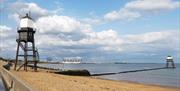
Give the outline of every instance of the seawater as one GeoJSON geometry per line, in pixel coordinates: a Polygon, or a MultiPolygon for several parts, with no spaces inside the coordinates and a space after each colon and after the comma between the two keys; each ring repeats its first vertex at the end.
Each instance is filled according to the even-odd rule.
{"type": "MultiPolygon", "coordinates": [[[[144,71],[140,72],[126,73],[112,75],[108,75],[100,76],[98,77],[112,80],[120,80],[136,82],[141,83],[157,85],[166,86],[176,87],[180,87],[180,64],[176,64],[176,68],[174,69],[162,69],[158,70],[144,71]]],[[[150,68],[154,68],[165,67],[165,64],[161,63],[139,63],[121,64],[115,64],[107,63],[103,63],[101,64],[63,64],[40,64],[40,66],[42,66],[59,69],[85,69],[89,70],[91,74],[103,73],[112,72],[119,72],[133,70],[146,69],[150,68]]]]}

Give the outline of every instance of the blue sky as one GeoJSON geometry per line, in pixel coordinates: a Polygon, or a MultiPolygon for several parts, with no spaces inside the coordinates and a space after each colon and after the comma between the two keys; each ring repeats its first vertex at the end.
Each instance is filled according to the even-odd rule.
{"type": "Polygon", "coordinates": [[[114,61],[143,62],[163,62],[163,61],[167,55],[171,55],[175,58],[176,62],[180,62],[180,44],[179,40],[180,34],[180,0],[114,0],[112,1],[102,0],[37,0],[1,0],[0,3],[1,4],[0,11],[1,47],[0,45],[1,51],[1,56],[9,58],[15,58],[16,45],[15,41],[17,34],[16,29],[19,24],[19,17],[30,11],[32,16],[35,20],[35,28],[37,29],[36,36],[36,45],[40,51],[41,59],[44,60],[48,57],[53,57],[53,60],[60,60],[64,57],[80,56],[87,61],[110,62],[114,61]]]}

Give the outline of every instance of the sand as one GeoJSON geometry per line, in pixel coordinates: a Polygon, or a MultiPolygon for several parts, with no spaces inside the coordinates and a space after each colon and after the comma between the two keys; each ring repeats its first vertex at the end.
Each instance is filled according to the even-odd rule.
{"type": "Polygon", "coordinates": [[[92,78],[94,77],[88,77],[72,76],[62,75],[51,73],[49,73],[45,71],[40,71],[36,72],[30,71],[26,72],[21,70],[22,71],[16,71],[12,70],[10,71],[16,75],[16,76],[20,78],[32,87],[38,90],[39,91],[180,91],[180,88],[162,87],[163,86],[147,85],[143,84],[133,83],[122,81],[114,81],[102,79],[92,78]]]}

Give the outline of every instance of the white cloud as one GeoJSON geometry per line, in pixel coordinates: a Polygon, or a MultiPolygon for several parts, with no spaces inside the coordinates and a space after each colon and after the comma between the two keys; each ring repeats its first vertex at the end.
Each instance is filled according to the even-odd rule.
{"type": "Polygon", "coordinates": [[[95,32],[87,33],[87,37],[86,38],[81,40],[80,43],[87,44],[93,44],[108,45],[113,45],[116,44],[114,45],[118,44],[118,45],[122,43],[123,41],[120,39],[119,38],[118,34],[116,33],[118,32],[116,32],[111,29],[108,30],[99,32],[95,32]]]}
{"type": "Polygon", "coordinates": [[[40,46],[46,46],[50,45],[55,46],[79,46],[80,50],[82,46],[97,46],[102,47],[102,49],[108,50],[113,49],[114,51],[116,47],[117,48],[121,49],[118,46],[124,41],[120,39],[119,38],[118,33],[112,30],[112,29],[104,31],[98,32],[96,32],[92,31],[92,29],[90,25],[84,24],[77,20],[73,18],[66,16],[60,16],[55,15],[51,16],[48,16],[42,17],[37,20],[35,24],[37,28],[37,31],[38,35],[36,35],[37,39],[37,45],[40,46]],[[112,45],[114,48],[110,48],[112,45]]]}
{"type": "Polygon", "coordinates": [[[179,8],[180,6],[180,2],[179,1],[167,0],[138,0],[130,2],[125,5],[125,8],[134,10],[138,10],[151,11],[167,10],[176,9],[174,8],[179,8]]]}
{"type": "MultiPolygon", "coordinates": [[[[61,30],[55,32],[57,33],[51,33],[49,32],[54,30],[49,30],[48,33],[41,33],[37,31],[35,35],[36,45],[39,49],[41,51],[40,53],[42,56],[46,54],[50,55],[53,54],[54,55],[58,55],[65,56],[75,54],[86,54],[90,52],[95,55],[95,54],[102,53],[118,53],[116,52],[123,53],[129,53],[137,52],[135,53],[150,52],[154,53],[153,52],[171,50],[176,51],[180,51],[179,45],[179,41],[178,37],[180,37],[180,33],[179,30],[173,30],[157,32],[149,32],[140,34],[122,35],[118,34],[116,31],[111,29],[98,32],[91,31],[87,32],[77,31],[77,33],[71,33],[77,30],[67,31],[72,35],[67,35],[65,29],[63,31],[61,30]],[[82,33],[85,37],[81,37],[77,40],[75,40],[66,36],[79,36],[79,33],[82,33]],[[64,34],[64,36],[59,37],[59,34],[64,34]],[[51,54],[50,54],[47,54],[50,52],[51,50],[51,54]]],[[[1,35],[1,44],[0,48],[2,52],[3,51],[11,50],[15,51],[16,47],[15,36],[18,34],[13,34],[14,38],[10,35],[9,34],[12,29],[4,25],[0,25],[1,35]]],[[[70,22],[68,23],[72,23],[74,22],[70,22]]]]}
{"type": "Polygon", "coordinates": [[[12,3],[10,8],[11,8],[13,12],[16,12],[20,14],[24,14],[30,12],[34,15],[33,16],[37,17],[44,16],[48,15],[49,14],[48,10],[42,8],[37,5],[38,4],[32,3],[28,3],[18,2],[14,2],[16,3],[12,3]]]}
{"type": "Polygon", "coordinates": [[[13,19],[14,19],[18,22],[20,17],[24,16],[26,13],[30,13],[31,14],[31,18],[32,17],[35,19],[37,19],[43,16],[46,16],[58,13],[58,12],[63,11],[63,8],[57,7],[57,9],[53,10],[49,10],[42,8],[38,5],[35,3],[29,3],[18,1],[16,2],[15,2],[9,5],[9,7],[8,7],[11,12],[13,12],[8,16],[13,19]]]}
{"type": "Polygon", "coordinates": [[[124,7],[119,10],[115,11],[115,10],[108,13],[104,15],[104,19],[108,21],[126,20],[131,20],[136,19],[140,17],[144,16],[144,12],[151,14],[151,13],[156,12],[171,10],[176,9],[180,7],[180,3],[179,1],[167,0],[133,0],[135,1],[128,2],[124,7]]]}
{"type": "MultiPolygon", "coordinates": [[[[69,46],[70,49],[75,46],[77,51],[82,49],[82,48],[94,50],[109,52],[146,52],[150,51],[175,50],[175,51],[179,50],[178,47],[179,45],[177,37],[179,37],[180,35],[177,31],[171,31],[153,32],[149,32],[141,34],[133,35],[120,35],[116,32],[115,31],[110,29],[110,30],[103,31],[99,32],[93,32],[85,33],[86,37],[82,37],[81,39],[77,40],[67,40],[60,38],[56,36],[50,35],[40,35],[37,39],[40,43],[37,42],[41,47],[46,46],[51,46],[53,49],[53,46],[59,46],[60,48],[55,50],[63,49],[63,47],[66,48],[69,46]]],[[[85,53],[88,51],[84,51],[85,53]]]]}
{"type": "MultiPolygon", "coordinates": [[[[179,36],[178,33],[174,32],[167,31],[159,32],[151,32],[140,34],[134,35],[120,35],[115,31],[111,29],[99,32],[95,32],[91,30],[90,30],[87,32],[81,32],[84,31],[80,29],[85,29],[86,31],[87,26],[86,28],[82,28],[80,27],[84,25],[80,23],[80,22],[76,20],[76,21],[72,18],[68,17],[64,18],[61,18],[66,16],[54,16],[56,17],[56,20],[54,20],[54,18],[50,17],[47,18],[53,19],[51,20],[49,20],[47,19],[49,21],[53,21],[53,26],[51,26],[51,22],[47,22],[49,23],[44,25],[44,21],[42,21],[43,23],[39,23],[44,27],[39,27],[39,32],[43,34],[38,35],[38,39],[37,37],[38,43],[36,44],[43,46],[51,45],[52,46],[59,46],[64,47],[71,46],[78,46],[77,49],[77,50],[82,49],[80,48],[86,46],[87,50],[89,46],[96,46],[96,48],[94,50],[98,49],[102,51],[112,51],[116,52],[129,51],[142,51],[147,50],[145,51],[151,50],[151,47],[154,48],[153,50],[160,50],[157,48],[169,48],[177,50],[176,49],[178,44],[176,39],[174,38],[179,36]],[[78,34],[82,34],[83,36],[84,37],[79,37],[78,40],[73,39],[77,37],[77,36],[81,36],[78,34]],[[55,22],[58,21],[63,21],[65,20],[64,19],[68,21],[65,21],[67,23],[55,22]],[[171,42],[174,41],[171,46],[167,43],[171,41],[171,42]],[[46,27],[47,26],[50,28],[45,29],[46,27]],[[63,25],[65,24],[70,24],[68,25],[63,25]],[[68,27],[63,27],[65,26],[70,26],[68,27]],[[75,36],[76,37],[71,37],[71,36],[75,36]],[[153,45],[157,45],[155,46],[153,47],[153,45]],[[60,18],[58,19],[57,17],[58,17],[60,18]],[[128,49],[131,48],[131,50],[128,49]],[[67,20],[69,20],[70,18],[70,21],[67,20]],[[58,23],[60,24],[55,24],[58,23]],[[56,27],[55,29],[53,28],[56,27]]],[[[44,20],[47,20],[46,19],[46,17],[44,20]]]]}
{"type": "Polygon", "coordinates": [[[160,32],[149,32],[141,34],[133,35],[135,34],[129,35],[120,35],[115,31],[111,29],[98,32],[93,31],[93,30],[90,25],[84,24],[77,20],[71,17],[65,16],[60,16],[55,15],[51,16],[45,16],[40,18],[36,21],[37,33],[36,37],[38,46],[47,48],[50,46],[53,48],[59,46],[61,49],[69,47],[70,48],[76,48],[76,50],[80,50],[85,47],[85,49],[92,48],[92,47],[96,48],[91,50],[95,50],[97,49],[103,51],[111,51],[117,52],[128,51],[137,51],[142,50],[140,51],[147,50],[145,51],[152,49],[148,47],[150,47],[155,48],[152,50],[157,50],[159,47],[164,48],[170,48],[175,49],[177,44],[177,40],[173,38],[179,36],[179,35],[172,34],[175,32],[166,31],[160,32]],[[174,41],[172,44],[174,45],[167,45],[166,43],[170,42],[168,41],[174,41]],[[152,45],[156,45],[158,47],[156,48],[152,47],[152,45]],[[129,48],[133,49],[129,50],[129,48]]]}
{"type": "Polygon", "coordinates": [[[66,16],[60,16],[54,15],[52,16],[42,17],[37,20],[35,25],[36,25],[40,33],[58,33],[56,32],[61,33],[61,32],[66,33],[72,33],[80,31],[81,32],[87,32],[91,30],[91,26],[86,24],[81,24],[80,22],[73,18],[66,16]]]}
{"type": "MultiPolygon", "coordinates": [[[[86,49],[90,48],[90,49],[95,46],[95,48],[91,50],[95,50],[110,51],[122,51],[121,46],[121,45],[123,42],[123,40],[119,38],[118,33],[114,31],[110,29],[110,30],[99,32],[92,32],[94,31],[88,32],[84,32],[84,37],[81,37],[79,40],[69,39],[65,36],[61,37],[58,36],[59,33],[62,34],[63,34],[62,32],[56,32],[56,34],[49,34],[51,33],[41,34],[37,35],[37,42],[36,44],[41,47],[47,47],[51,46],[53,49],[53,46],[65,47],[65,48],[69,46],[72,47],[77,47],[76,51],[77,50],[80,50],[85,47],[86,49]]],[[[77,33],[70,36],[79,36],[80,30],[79,33],[77,33]]]]}
{"type": "Polygon", "coordinates": [[[167,32],[151,32],[142,34],[132,35],[127,35],[128,40],[133,41],[131,42],[140,43],[138,42],[143,43],[149,43],[159,41],[165,39],[169,37],[173,37],[169,35],[171,35],[171,33],[166,31],[167,32]]]}
{"type": "Polygon", "coordinates": [[[37,30],[37,36],[36,34],[37,40],[37,45],[42,47],[50,45],[53,46],[74,46],[78,45],[78,41],[86,37],[86,33],[90,32],[91,30],[91,26],[87,24],[84,24],[74,18],[66,16],[50,15],[52,16],[45,16],[38,19],[35,23],[37,30]]]}
{"type": "Polygon", "coordinates": [[[133,35],[126,35],[125,37],[126,41],[125,46],[126,44],[126,48],[124,49],[128,49],[131,48],[131,51],[155,51],[162,50],[160,51],[165,50],[172,50],[179,51],[179,47],[177,46],[180,46],[179,44],[180,39],[177,38],[180,37],[180,35],[179,30],[170,30],[172,31],[168,31],[154,32],[150,32],[141,34],[133,35]]]}
{"type": "Polygon", "coordinates": [[[122,9],[118,11],[113,11],[108,13],[104,16],[105,20],[111,21],[118,20],[132,20],[140,17],[142,15],[140,13],[133,11],[134,12],[124,9],[122,9]]]}
{"type": "Polygon", "coordinates": [[[11,32],[11,28],[7,26],[3,25],[0,25],[0,38],[4,37],[2,38],[7,37],[11,34],[13,34],[11,32]]]}
{"type": "Polygon", "coordinates": [[[5,25],[0,25],[0,50],[1,52],[10,50],[14,50],[14,46],[15,47],[14,45],[15,41],[15,35],[13,31],[11,30],[13,29],[5,25]]]}

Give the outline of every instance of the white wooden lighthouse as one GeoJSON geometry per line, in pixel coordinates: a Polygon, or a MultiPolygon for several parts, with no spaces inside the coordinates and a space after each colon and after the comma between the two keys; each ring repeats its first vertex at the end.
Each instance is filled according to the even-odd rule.
{"type": "Polygon", "coordinates": [[[34,36],[35,32],[36,32],[33,24],[34,24],[33,20],[27,13],[26,16],[22,17],[21,16],[20,25],[17,32],[19,33],[17,34],[19,34],[17,39],[16,40],[18,45],[17,46],[16,59],[14,69],[15,70],[19,70],[23,67],[25,68],[23,69],[27,71],[27,67],[29,63],[34,64],[34,66],[33,67],[36,72],[37,68],[36,66],[39,59],[39,55],[37,49],[36,47],[35,49],[35,43],[34,36]],[[23,57],[24,58],[23,63],[24,64],[19,65],[18,64],[19,61],[19,57],[23,57]],[[24,54],[20,54],[19,50],[20,51],[21,51],[23,52],[20,52],[24,54]],[[17,69],[17,65],[20,67],[17,69]],[[27,59],[30,58],[32,59],[27,59]],[[20,49],[21,46],[21,50],[20,49]]]}

